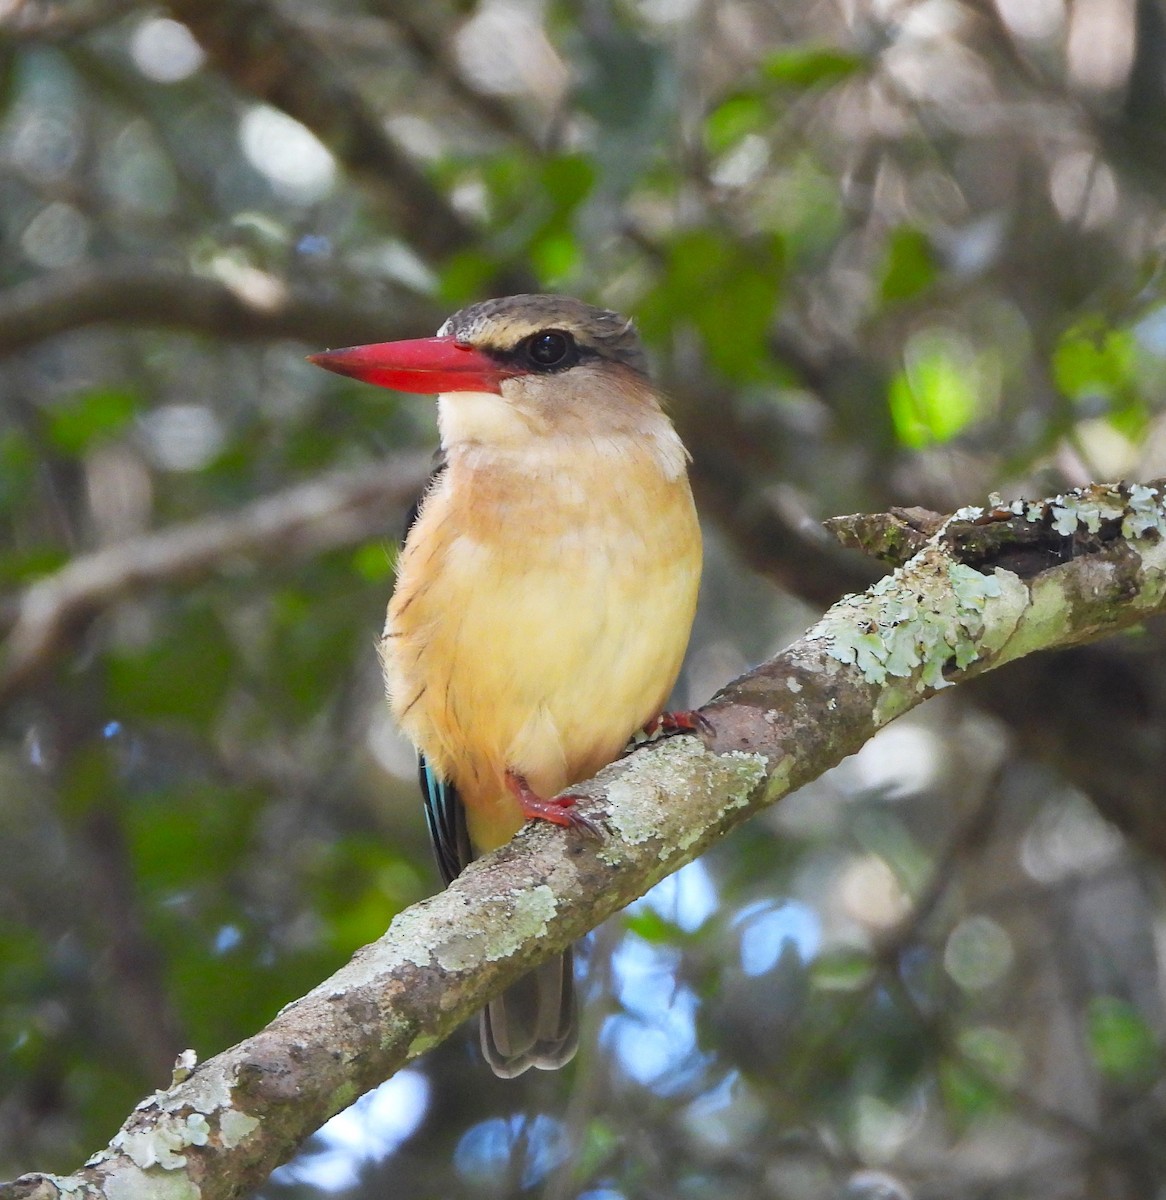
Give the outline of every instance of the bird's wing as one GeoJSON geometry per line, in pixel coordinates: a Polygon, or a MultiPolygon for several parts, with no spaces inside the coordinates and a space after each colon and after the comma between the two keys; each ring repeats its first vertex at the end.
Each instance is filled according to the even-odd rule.
{"type": "Polygon", "coordinates": [[[423,795],[426,820],[437,862],[444,883],[448,885],[473,858],[467,827],[465,809],[454,785],[440,778],[428,763],[423,754],[419,754],[419,778],[423,795]]]}
{"type": "MultiPolygon", "coordinates": [[[[419,753],[418,770],[427,826],[443,882],[448,885],[472,859],[464,806],[453,784],[439,777],[428,763],[424,755],[419,753]]],[[[422,501],[446,467],[446,461],[439,451],[425,487],[407,513],[404,534],[406,541],[417,519],[422,501]]]]}

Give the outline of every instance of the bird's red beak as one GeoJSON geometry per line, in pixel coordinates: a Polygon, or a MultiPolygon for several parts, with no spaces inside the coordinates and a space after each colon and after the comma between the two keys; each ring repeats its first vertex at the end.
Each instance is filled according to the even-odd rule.
{"type": "Polygon", "coordinates": [[[376,344],[329,351],[309,356],[308,361],[331,371],[363,381],[406,392],[428,394],[459,391],[485,391],[499,393],[502,380],[518,373],[480,350],[449,337],[428,338],[376,344]]]}

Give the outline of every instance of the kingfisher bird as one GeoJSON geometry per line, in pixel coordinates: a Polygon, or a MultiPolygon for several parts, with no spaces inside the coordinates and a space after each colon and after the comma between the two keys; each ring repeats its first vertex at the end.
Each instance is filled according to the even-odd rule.
{"type": "MultiPolygon", "coordinates": [[[[564,792],[617,758],[638,730],[699,728],[699,714],[663,712],[689,642],[701,571],[701,535],[687,474],[688,455],[649,377],[646,356],[631,320],[561,295],[520,295],[474,303],[451,316],[434,337],[317,353],[310,360],[332,371],[401,391],[437,395],[440,448],[437,465],[409,521],[379,650],[391,712],[417,749],[426,816],[441,875],[447,885],[474,858],[505,843],[531,817],[593,833],[595,828],[564,792]]],[[[503,1078],[564,1065],[578,1045],[572,960],[569,948],[491,1001],[481,1014],[481,1044],[488,1064],[503,1078]]]]}

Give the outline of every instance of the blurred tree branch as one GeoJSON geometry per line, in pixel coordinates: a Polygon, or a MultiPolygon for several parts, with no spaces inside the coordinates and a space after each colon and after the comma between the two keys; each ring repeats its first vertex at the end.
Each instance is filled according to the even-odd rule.
{"type": "Polygon", "coordinates": [[[445,197],[387,134],[380,119],[369,110],[361,95],[342,76],[337,67],[311,42],[302,29],[265,0],[173,0],[170,11],[186,24],[221,70],[244,92],[280,108],[313,131],[388,210],[402,237],[428,255],[441,256],[469,243],[475,236],[471,227],[452,209],[445,197]]]}
{"type": "MultiPolygon", "coordinates": [[[[279,108],[312,130],[386,211],[399,236],[420,253],[439,261],[476,243],[479,234],[457,211],[444,194],[391,138],[380,117],[370,110],[361,94],[298,25],[286,18],[267,0],[172,0],[171,11],[190,28],[214,63],[243,91],[279,108]]],[[[534,291],[533,278],[522,269],[502,269],[495,283],[502,291],[534,291]]]]}
{"type": "Polygon", "coordinates": [[[515,140],[531,150],[539,150],[538,139],[526,128],[512,109],[497,96],[480,90],[468,80],[458,64],[446,23],[447,16],[422,0],[377,0],[376,8],[399,29],[404,40],[418,56],[424,60],[426,72],[439,78],[454,100],[497,132],[515,140]]]}
{"type": "Polygon", "coordinates": [[[0,15],[0,40],[55,41],[73,37],[108,23],[139,5],[137,0],[93,0],[87,3],[60,4],[44,0],[18,0],[15,4],[6,5],[0,15]]]}
{"type": "Polygon", "coordinates": [[[211,517],[137,537],[73,559],[62,569],[33,583],[3,616],[11,626],[0,671],[0,704],[7,700],[48,666],[65,643],[105,608],[146,587],[174,584],[205,575],[241,557],[260,561],[307,557],[381,535],[420,491],[428,471],[427,455],[402,455],[374,466],[324,476],[245,506],[229,516],[211,517]]]}
{"type": "Polygon", "coordinates": [[[642,748],[578,789],[606,831],[601,843],[580,842],[546,826],[528,827],[509,845],[475,863],[445,891],[398,914],[387,933],[302,999],[286,1007],[265,1030],[193,1070],[180,1069],[171,1087],[140,1103],[111,1144],[74,1177],[30,1175],[0,1187],[0,1200],[56,1200],[67,1195],[115,1196],[181,1188],[183,1178],[206,1200],[252,1190],[327,1118],[439,1041],[519,975],[589,930],[753,815],[855,751],[879,728],[944,687],[1038,650],[1093,641],[1166,609],[1166,513],[1159,488],[1097,486],[1051,500],[990,510],[962,510],[943,524],[916,556],[862,596],[846,597],[789,648],[723,690],[704,710],[715,732],[705,745],[690,737],[642,748]]]}
{"type": "Polygon", "coordinates": [[[105,323],[174,328],[233,338],[289,338],[339,345],[429,333],[442,318],[413,295],[388,293],[382,305],[359,305],[292,288],[279,278],[257,270],[233,284],[151,261],[117,260],[58,271],[0,291],[0,354],[10,354],[76,328],[105,323]]]}
{"type": "MultiPolygon", "coordinates": [[[[411,295],[391,296],[383,306],[354,304],[292,288],[277,277],[256,271],[249,281],[233,284],[152,262],[116,261],[59,271],[0,292],[0,354],[14,353],[74,329],[105,323],[182,329],[230,339],[290,338],[333,346],[430,334],[445,319],[442,311],[411,295]]],[[[799,528],[780,512],[765,489],[778,473],[767,447],[769,438],[748,427],[711,385],[670,379],[678,428],[694,454],[693,480],[703,509],[715,515],[752,568],[811,603],[828,605],[846,590],[865,586],[873,576],[869,567],[812,530],[799,528]]]]}

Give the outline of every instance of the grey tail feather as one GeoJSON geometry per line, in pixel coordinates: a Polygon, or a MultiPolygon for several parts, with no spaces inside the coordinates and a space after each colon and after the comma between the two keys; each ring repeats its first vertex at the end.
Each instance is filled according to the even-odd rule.
{"type": "Polygon", "coordinates": [[[497,1076],[511,1079],[532,1067],[548,1070],[560,1068],[574,1056],[578,1041],[578,1026],[574,985],[572,952],[570,948],[563,954],[541,965],[509,988],[482,1011],[480,1021],[481,1043],[484,1056],[497,1076]]]}

